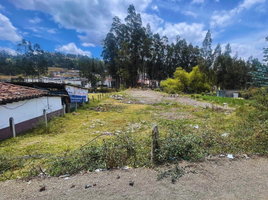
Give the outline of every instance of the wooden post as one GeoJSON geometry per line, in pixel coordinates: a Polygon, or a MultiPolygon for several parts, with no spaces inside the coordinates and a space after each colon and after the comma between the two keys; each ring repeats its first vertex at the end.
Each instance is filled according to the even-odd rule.
{"type": "Polygon", "coordinates": [[[75,112],[77,112],[77,101],[75,101],[75,112]]]}
{"type": "Polygon", "coordinates": [[[99,94],[98,96],[98,102],[99,100],[99,94]]]}
{"type": "Polygon", "coordinates": [[[92,95],[93,102],[96,102],[94,100],[94,96],[92,95]]]}
{"type": "Polygon", "coordinates": [[[43,111],[44,119],[46,125],[47,127],[47,114],[45,108],[43,111]]]}
{"type": "Polygon", "coordinates": [[[214,109],[214,101],[212,101],[212,112],[214,109]]]}
{"type": "Polygon", "coordinates": [[[14,136],[12,137],[16,137],[15,126],[13,117],[12,116],[9,120],[10,126],[10,133],[14,136]]]}
{"type": "Polygon", "coordinates": [[[82,106],[84,110],[84,98],[82,98],[82,106]]]}
{"type": "Polygon", "coordinates": [[[66,107],[64,103],[63,104],[62,110],[63,108],[62,113],[62,115],[65,116],[65,109],[66,107]]]}
{"type": "Polygon", "coordinates": [[[152,130],[152,136],[151,151],[151,161],[154,163],[158,163],[157,152],[159,149],[160,148],[159,143],[159,133],[157,125],[154,125],[153,129],[152,130]]]}

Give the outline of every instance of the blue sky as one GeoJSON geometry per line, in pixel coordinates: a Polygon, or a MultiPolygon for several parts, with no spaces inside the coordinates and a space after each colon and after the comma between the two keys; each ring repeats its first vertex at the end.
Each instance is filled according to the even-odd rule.
{"type": "Polygon", "coordinates": [[[59,51],[65,53],[83,54],[89,56],[100,57],[102,49],[100,40],[104,39],[110,28],[113,16],[119,16],[123,22],[127,14],[127,9],[130,4],[134,4],[137,12],[141,13],[144,27],[149,22],[153,32],[158,33],[162,36],[166,35],[169,39],[170,43],[174,41],[177,35],[196,45],[201,46],[203,40],[208,29],[211,30],[213,41],[213,49],[220,42],[223,51],[226,44],[230,43],[234,55],[237,51],[239,56],[245,59],[252,55],[262,60],[262,48],[268,46],[264,38],[268,36],[268,0],[156,0],[47,0],[2,0],[0,3],[0,49],[4,49],[14,52],[16,49],[16,44],[23,38],[34,43],[39,43],[44,51],[59,51]]]}

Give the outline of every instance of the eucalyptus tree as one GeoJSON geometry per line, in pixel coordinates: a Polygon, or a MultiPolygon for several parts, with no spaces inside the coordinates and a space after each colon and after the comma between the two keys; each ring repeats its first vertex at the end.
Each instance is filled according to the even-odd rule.
{"type": "MultiPolygon", "coordinates": [[[[266,64],[268,63],[268,46],[267,48],[263,48],[263,52],[264,56],[263,61],[267,63],[266,64]]],[[[266,41],[268,42],[268,37],[266,37],[266,41]]]]}
{"type": "Polygon", "coordinates": [[[47,60],[46,60],[44,51],[41,48],[39,44],[36,44],[32,45],[30,41],[25,41],[27,40],[23,39],[22,40],[17,46],[17,51],[22,54],[22,56],[24,59],[23,63],[24,62],[29,62],[27,65],[27,67],[23,67],[20,69],[24,70],[24,73],[32,75],[32,77],[36,75],[38,76],[38,79],[40,79],[40,75],[43,75],[47,73],[48,69],[48,65],[47,60]]]}
{"type": "Polygon", "coordinates": [[[142,39],[145,32],[144,28],[142,26],[141,14],[137,13],[134,6],[133,4],[129,6],[128,10],[128,14],[125,20],[128,32],[129,37],[130,39],[128,47],[130,51],[130,57],[132,66],[129,73],[131,74],[131,86],[135,86],[137,85],[138,77],[138,70],[142,68],[142,66],[140,54],[142,46],[143,39],[142,39]]]}
{"type": "Polygon", "coordinates": [[[228,43],[225,48],[225,50],[224,55],[227,56],[231,56],[231,54],[232,52],[230,43],[228,43]]]}

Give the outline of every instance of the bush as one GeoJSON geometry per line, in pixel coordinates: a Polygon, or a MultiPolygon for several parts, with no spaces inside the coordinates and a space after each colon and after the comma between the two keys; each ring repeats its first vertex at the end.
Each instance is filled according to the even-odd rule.
{"type": "Polygon", "coordinates": [[[168,79],[161,82],[161,86],[165,92],[170,93],[168,94],[173,94],[178,93],[178,92],[183,90],[184,89],[183,85],[179,80],[175,79],[168,78],[168,79]]]}
{"type": "Polygon", "coordinates": [[[163,91],[159,88],[155,88],[154,91],[156,92],[160,92],[163,91]]]}
{"type": "Polygon", "coordinates": [[[203,92],[200,94],[203,96],[206,94],[203,92]]]}

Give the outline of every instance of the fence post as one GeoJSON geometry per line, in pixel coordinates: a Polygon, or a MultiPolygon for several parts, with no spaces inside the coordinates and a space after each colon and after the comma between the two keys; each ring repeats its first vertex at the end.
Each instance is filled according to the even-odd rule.
{"type": "Polygon", "coordinates": [[[75,112],[77,112],[77,101],[75,101],[75,112]]]}
{"type": "Polygon", "coordinates": [[[96,102],[94,100],[94,96],[92,95],[93,102],[96,102]]]}
{"type": "Polygon", "coordinates": [[[66,103],[67,109],[67,113],[70,113],[70,104],[68,100],[66,103]]]}
{"type": "Polygon", "coordinates": [[[10,126],[10,132],[12,133],[13,137],[16,137],[15,126],[14,122],[14,118],[12,116],[9,120],[10,126]]]}
{"type": "Polygon", "coordinates": [[[63,108],[62,106],[63,112],[62,110],[62,115],[65,116],[65,109],[66,107],[64,103],[63,104],[63,108]]]}
{"type": "Polygon", "coordinates": [[[45,123],[47,127],[47,117],[46,110],[44,108],[43,112],[45,123]]]}
{"type": "Polygon", "coordinates": [[[153,129],[152,130],[152,136],[151,151],[151,161],[154,163],[158,163],[158,161],[157,154],[160,147],[159,144],[159,133],[157,125],[154,125],[153,129]]]}
{"type": "Polygon", "coordinates": [[[82,106],[84,110],[84,98],[82,98],[82,106]]]}

